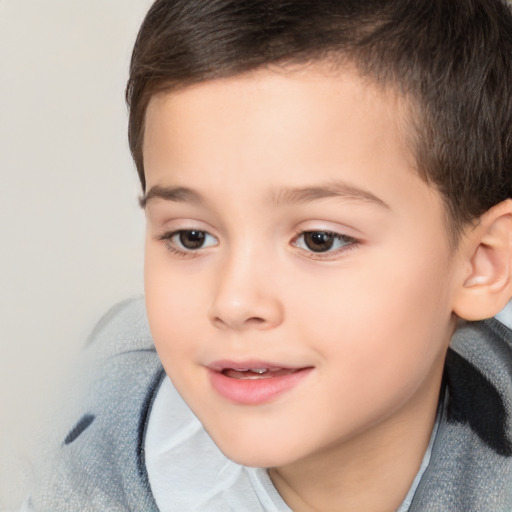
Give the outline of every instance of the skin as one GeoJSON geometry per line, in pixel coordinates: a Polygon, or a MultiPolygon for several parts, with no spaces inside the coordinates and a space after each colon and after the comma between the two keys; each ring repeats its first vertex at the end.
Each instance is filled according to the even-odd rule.
{"type": "Polygon", "coordinates": [[[351,68],[334,72],[327,65],[318,64],[301,69],[261,70],[242,76],[196,85],[179,92],[156,95],[148,106],[143,153],[147,180],[145,281],[148,316],[155,344],[167,374],[222,451],[239,464],[267,467],[277,489],[294,511],[380,512],[396,510],[406,495],[424,455],[435,418],[445,355],[456,321],[452,306],[461,280],[462,257],[449,241],[445,213],[439,193],[418,177],[407,144],[407,108],[402,98],[364,82],[351,68]],[[207,367],[214,361],[226,359],[238,361],[253,359],[312,369],[295,387],[262,404],[245,406],[226,399],[212,388],[207,367]],[[305,242],[304,232],[331,232],[339,235],[330,251],[314,252],[305,242]],[[205,233],[205,245],[191,251],[180,244],[179,231],[197,230],[205,233]],[[309,188],[307,195],[289,191],[309,188]]]}

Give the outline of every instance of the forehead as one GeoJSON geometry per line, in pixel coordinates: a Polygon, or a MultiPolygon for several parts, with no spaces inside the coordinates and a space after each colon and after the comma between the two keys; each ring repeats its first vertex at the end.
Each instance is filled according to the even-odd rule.
{"type": "Polygon", "coordinates": [[[352,69],[337,70],[330,66],[317,64],[295,69],[263,69],[240,76],[198,84],[177,92],[163,93],[153,97],[148,106],[143,150],[148,190],[155,186],[185,186],[200,191],[216,191],[226,197],[245,194],[245,198],[259,194],[275,194],[284,188],[314,186],[319,182],[339,182],[367,191],[388,204],[406,207],[423,196],[429,200],[438,194],[419,177],[410,147],[411,126],[407,100],[391,89],[383,89],[363,79],[352,69]]]}
{"type": "Polygon", "coordinates": [[[233,149],[229,154],[223,154],[223,162],[250,149],[265,157],[271,153],[278,157],[282,151],[269,151],[276,144],[280,148],[300,142],[295,148],[296,156],[327,154],[334,139],[342,151],[372,148],[375,153],[393,149],[400,152],[400,158],[407,158],[409,166],[414,166],[414,160],[408,148],[410,129],[408,106],[404,98],[390,89],[384,90],[364,81],[352,68],[338,70],[331,65],[318,63],[297,68],[261,69],[239,76],[193,85],[177,92],[156,94],[150,101],[147,109],[143,149],[145,169],[152,173],[156,146],[167,150],[167,156],[184,156],[188,150],[188,156],[200,158],[217,147],[231,145],[233,149]],[[363,148],[362,137],[367,147],[363,148]],[[197,144],[202,146],[198,152],[197,144]]]}

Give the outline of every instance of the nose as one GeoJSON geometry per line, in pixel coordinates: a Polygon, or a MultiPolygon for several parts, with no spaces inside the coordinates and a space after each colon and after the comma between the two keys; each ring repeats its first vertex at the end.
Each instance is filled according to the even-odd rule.
{"type": "Polygon", "coordinates": [[[259,257],[255,254],[247,254],[238,256],[234,255],[224,264],[217,275],[215,292],[210,313],[211,320],[216,327],[227,329],[242,330],[252,328],[264,330],[279,326],[284,319],[284,310],[280,292],[273,278],[272,263],[259,257]]]}

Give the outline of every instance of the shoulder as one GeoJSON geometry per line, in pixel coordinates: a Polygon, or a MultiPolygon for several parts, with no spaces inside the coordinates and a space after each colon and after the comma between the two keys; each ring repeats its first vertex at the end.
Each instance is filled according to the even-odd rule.
{"type": "Polygon", "coordinates": [[[141,296],[127,299],[113,306],[100,318],[87,340],[85,348],[87,352],[94,352],[97,357],[113,355],[131,350],[138,350],[155,349],[150,333],[145,308],[144,298],[141,296]]]}
{"type": "Polygon", "coordinates": [[[67,408],[71,411],[57,428],[60,437],[40,474],[40,479],[32,495],[33,509],[58,511],[143,510],[156,510],[149,488],[145,471],[143,442],[147,420],[154,396],[164,374],[149,333],[143,300],[139,298],[126,301],[115,306],[100,320],[86,344],[80,390],[67,408]]]}
{"type": "MultiPolygon", "coordinates": [[[[447,358],[447,378],[453,402],[459,400],[471,405],[471,415],[486,419],[496,425],[502,424],[504,435],[511,422],[509,414],[512,410],[512,331],[496,319],[491,319],[481,322],[471,322],[462,324],[453,337],[450,351],[447,358]]],[[[512,442],[508,441],[509,447],[505,452],[512,454],[512,442]]],[[[494,430],[493,435],[498,434],[494,430]]]]}
{"type": "Polygon", "coordinates": [[[430,462],[412,504],[411,511],[434,512],[449,510],[456,512],[470,510],[479,512],[512,510],[512,331],[494,318],[481,322],[473,322],[461,324],[453,337],[451,347],[447,355],[445,372],[446,396],[441,421],[435,441],[430,462]]]}
{"type": "Polygon", "coordinates": [[[462,325],[452,340],[453,351],[448,353],[446,376],[450,395],[448,413],[448,418],[453,422],[467,423],[481,440],[496,453],[503,456],[512,457],[512,420],[510,416],[512,409],[512,331],[494,318],[483,322],[469,323],[462,325]]]}
{"type": "Polygon", "coordinates": [[[476,322],[465,322],[461,324],[454,335],[451,345],[457,351],[470,360],[474,360],[476,364],[482,364],[486,360],[495,362],[503,358],[505,365],[509,364],[512,358],[512,330],[501,322],[493,318],[484,321],[476,322]]]}

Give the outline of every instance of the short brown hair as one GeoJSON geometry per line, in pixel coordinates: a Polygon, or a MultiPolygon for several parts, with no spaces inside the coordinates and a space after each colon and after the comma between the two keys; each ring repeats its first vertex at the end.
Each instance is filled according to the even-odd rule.
{"type": "Polygon", "coordinates": [[[133,51],[126,97],[130,109],[129,126],[129,144],[144,191],[145,181],[142,149],[146,109],[151,97],[160,91],[170,91],[196,83],[243,73],[271,64],[306,63],[318,60],[344,60],[355,64],[359,72],[379,84],[394,86],[417,105],[413,151],[420,177],[437,187],[444,199],[455,234],[465,224],[512,195],[512,13],[502,0],[156,0],[142,23],[133,51]]]}

